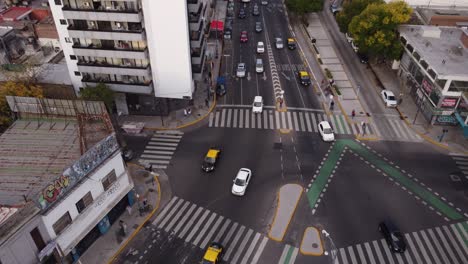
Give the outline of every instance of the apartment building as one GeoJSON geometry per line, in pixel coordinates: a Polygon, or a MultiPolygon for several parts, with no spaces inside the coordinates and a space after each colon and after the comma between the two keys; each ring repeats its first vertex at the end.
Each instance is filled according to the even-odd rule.
{"type": "Polygon", "coordinates": [[[209,23],[208,19],[211,0],[179,0],[175,1],[153,0],[48,0],[55,21],[73,85],[77,93],[83,87],[104,83],[116,92],[116,110],[123,114],[165,114],[170,110],[167,106],[168,99],[191,99],[196,86],[196,81],[201,80],[205,62],[205,31],[209,23]]]}
{"type": "Polygon", "coordinates": [[[56,263],[72,263],[84,253],[100,235],[108,232],[110,227],[134,200],[133,182],[123,161],[120,149],[106,109],[102,102],[56,100],[18,97],[8,97],[7,100],[18,116],[24,117],[41,115],[43,119],[20,118],[0,136],[0,179],[2,186],[0,193],[0,263],[17,264],[56,263]]]}

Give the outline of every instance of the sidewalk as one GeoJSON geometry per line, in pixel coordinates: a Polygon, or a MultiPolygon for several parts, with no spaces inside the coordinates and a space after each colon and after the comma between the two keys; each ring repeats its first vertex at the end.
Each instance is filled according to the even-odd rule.
{"type": "Polygon", "coordinates": [[[401,82],[395,70],[391,70],[385,65],[378,65],[370,64],[373,71],[382,83],[385,89],[393,91],[395,95],[403,94],[402,98],[402,102],[397,108],[401,116],[404,117],[405,123],[415,131],[419,135],[426,140],[434,144],[453,152],[458,152],[468,154],[468,140],[463,137],[463,132],[459,126],[448,126],[430,125],[429,123],[424,117],[422,113],[416,114],[418,111],[418,107],[409,93],[409,89],[401,82]],[[448,133],[443,138],[441,142],[438,141],[443,129],[447,129],[448,133]]]}
{"type": "MultiPolygon", "coordinates": [[[[193,104],[190,108],[193,112],[189,115],[184,115],[184,109],[180,109],[175,111],[170,112],[168,116],[149,116],[131,115],[118,117],[119,125],[123,125],[124,122],[144,122],[145,126],[144,129],[155,130],[169,130],[180,129],[191,125],[201,121],[214,109],[216,102],[215,87],[216,89],[216,81],[220,70],[223,46],[223,39],[206,38],[206,56],[204,73],[201,81],[195,81],[197,88],[193,95],[193,104]],[[208,101],[208,92],[211,88],[211,95],[208,101]],[[211,69],[211,81],[209,78],[209,73],[211,69]]],[[[217,0],[215,9],[212,15],[212,19],[224,20],[226,13],[227,5],[227,1],[217,0]]],[[[207,20],[209,23],[210,19],[207,20]]]]}
{"type": "MultiPolygon", "coordinates": [[[[329,69],[334,78],[335,83],[339,88],[340,95],[335,92],[333,100],[335,101],[345,117],[349,125],[364,122],[368,124],[372,122],[372,118],[367,117],[366,105],[361,102],[357,94],[359,93],[358,88],[353,86],[351,81],[343,67],[340,59],[334,49],[326,30],[321,22],[321,18],[324,14],[311,13],[307,14],[308,26],[300,25],[294,25],[298,41],[303,43],[303,52],[310,65],[314,66],[318,63],[320,66],[315,75],[320,91],[328,97],[323,102],[324,109],[328,109],[329,99],[326,90],[328,79],[325,72],[325,68],[329,69]],[[355,118],[351,118],[350,114],[354,109],[356,114],[355,118]],[[309,40],[313,38],[316,39],[315,47],[309,40]],[[321,84],[321,80],[326,80],[321,84]]],[[[372,69],[380,81],[386,89],[391,90],[397,95],[403,92],[403,100],[401,105],[397,109],[404,118],[406,125],[411,128],[414,132],[429,142],[433,144],[453,152],[468,153],[468,141],[464,138],[462,130],[457,126],[434,126],[429,124],[420,113],[413,124],[413,120],[418,110],[417,106],[406,90],[401,84],[395,70],[391,70],[382,66],[371,65],[372,69]],[[448,133],[443,138],[441,142],[439,142],[443,129],[448,129],[448,133]]],[[[366,134],[358,139],[378,139],[373,135],[366,134]]],[[[323,12],[327,12],[329,4],[327,0],[323,12]]]]}
{"type": "Polygon", "coordinates": [[[126,210],[111,226],[107,233],[99,237],[85,252],[80,258],[78,263],[89,264],[98,264],[105,263],[111,260],[112,257],[136,235],[143,225],[145,221],[151,217],[157,210],[160,202],[161,196],[160,188],[158,180],[159,176],[154,176],[139,166],[135,165],[129,164],[128,171],[134,182],[134,193],[139,195],[139,202],[136,200],[130,210],[126,210]],[[140,214],[139,210],[139,206],[145,198],[152,207],[152,211],[140,214]],[[121,220],[123,220],[127,227],[126,237],[121,236],[119,222],[121,220]]]}

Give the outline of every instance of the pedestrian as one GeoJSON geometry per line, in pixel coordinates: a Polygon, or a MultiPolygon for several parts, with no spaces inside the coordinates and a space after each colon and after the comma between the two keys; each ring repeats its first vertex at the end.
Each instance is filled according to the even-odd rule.
{"type": "Polygon", "coordinates": [[[334,101],[332,100],[330,104],[330,110],[333,110],[334,108],[334,101]]]}
{"type": "Polygon", "coordinates": [[[209,105],[209,100],[207,99],[205,99],[205,106],[208,107],[209,105]]]}
{"type": "Polygon", "coordinates": [[[191,115],[192,110],[191,110],[190,106],[187,110],[187,115],[191,115]]]}
{"type": "Polygon", "coordinates": [[[129,205],[127,205],[126,209],[127,211],[129,216],[131,216],[132,212],[132,207],[129,205]]]}
{"type": "Polygon", "coordinates": [[[187,116],[187,112],[188,113],[186,108],[184,108],[184,116],[187,116]]]}
{"type": "Polygon", "coordinates": [[[364,135],[365,134],[366,124],[364,121],[361,121],[362,134],[364,135]]]}
{"type": "Polygon", "coordinates": [[[127,227],[124,221],[122,220],[120,220],[119,223],[121,230],[121,232],[122,236],[126,236],[127,234],[127,227]]]}
{"type": "Polygon", "coordinates": [[[281,98],[279,98],[280,109],[281,108],[282,108],[283,103],[283,99],[281,98]]]}
{"type": "Polygon", "coordinates": [[[351,115],[352,117],[353,120],[355,116],[355,111],[353,108],[352,113],[351,115]]]}

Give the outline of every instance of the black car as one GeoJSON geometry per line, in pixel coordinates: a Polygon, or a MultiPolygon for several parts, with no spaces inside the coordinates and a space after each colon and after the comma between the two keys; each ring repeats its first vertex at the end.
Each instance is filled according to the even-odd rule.
{"type": "Polygon", "coordinates": [[[357,53],[356,53],[361,63],[366,64],[367,64],[369,60],[368,56],[364,53],[362,53],[358,51],[357,53]]]}
{"type": "Polygon", "coordinates": [[[389,220],[385,220],[379,224],[379,231],[381,232],[388,244],[390,249],[395,252],[399,253],[403,253],[406,249],[406,244],[403,236],[396,226],[389,220]]]}
{"type": "Polygon", "coordinates": [[[238,17],[241,19],[246,18],[246,13],[244,8],[241,8],[239,11],[238,17]]]}

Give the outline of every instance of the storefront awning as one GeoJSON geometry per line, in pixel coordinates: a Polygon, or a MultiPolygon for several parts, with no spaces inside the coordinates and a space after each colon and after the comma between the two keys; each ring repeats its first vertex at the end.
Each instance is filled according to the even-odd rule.
{"type": "Polygon", "coordinates": [[[223,22],[218,20],[215,20],[211,22],[210,26],[210,30],[215,31],[213,30],[222,31],[224,30],[224,24],[223,22]]]}

